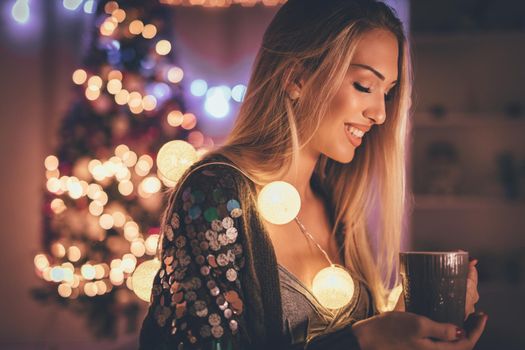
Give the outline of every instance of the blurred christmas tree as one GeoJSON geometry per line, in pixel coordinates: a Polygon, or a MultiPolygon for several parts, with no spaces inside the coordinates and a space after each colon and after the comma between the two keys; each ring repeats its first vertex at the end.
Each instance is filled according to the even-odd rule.
{"type": "MultiPolygon", "coordinates": [[[[196,130],[196,116],[185,111],[180,83],[184,72],[175,65],[170,40],[173,36],[170,32],[173,8],[156,1],[127,0],[123,1],[99,1],[94,17],[92,34],[82,67],[72,74],[76,95],[71,108],[65,117],[59,135],[60,144],[55,154],[47,157],[45,161],[47,182],[45,190],[43,252],[35,256],[35,271],[46,283],[32,291],[35,298],[47,304],[52,301],[84,315],[88,325],[97,337],[116,337],[119,321],[124,320],[128,332],[134,332],[138,325],[139,300],[132,289],[138,294],[139,283],[133,283],[132,274],[143,261],[151,261],[156,252],[160,223],[164,202],[163,188],[174,186],[173,167],[193,161],[209,147],[213,147],[212,140],[196,130]],[[186,140],[190,143],[176,141],[175,154],[180,146],[190,151],[188,159],[168,159],[167,171],[160,172],[161,165],[154,162],[160,148],[169,140],[186,140]]],[[[147,299],[148,285],[142,293],[142,299],[147,299]]]]}

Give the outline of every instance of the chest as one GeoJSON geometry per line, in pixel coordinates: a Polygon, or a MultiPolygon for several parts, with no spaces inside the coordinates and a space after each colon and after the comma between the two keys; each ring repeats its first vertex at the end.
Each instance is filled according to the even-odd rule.
{"type": "MultiPolygon", "coordinates": [[[[263,220],[264,225],[266,230],[269,235],[277,257],[277,262],[291,272],[307,287],[311,289],[311,282],[316,274],[322,269],[329,266],[325,256],[312,240],[305,235],[301,230],[298,224],[294,220],[287,224],[283,225],[275,225],[263,220]]],[[[301,211],[299,215],[299,219],[318,244],[326,251],[333,263],[342,264],[339,251],[335,237],[331,235],[332,227],[330,219],[326,208],[323,202],[318,201],[301,207],[301,211]]]]}

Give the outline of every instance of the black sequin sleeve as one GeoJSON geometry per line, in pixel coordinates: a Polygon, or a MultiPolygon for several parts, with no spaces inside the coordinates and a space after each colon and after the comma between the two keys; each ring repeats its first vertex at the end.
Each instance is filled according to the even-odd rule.
{"type": "Polygon", "coordinates": [[[140,349],[240,349],[240,334],[243,330],[243,295],[239,275],[244,267],[243,247],[240,236],[242,209],[237,195],[235,181],[231,173],[222,170],[221,166],[206,166],[191,173],[183,182],[176,196],[171,196],[166,222],[162,225],[163,235],[161,267],[154,280],[148,313],[143,323],[140,336],[140,349]]]}

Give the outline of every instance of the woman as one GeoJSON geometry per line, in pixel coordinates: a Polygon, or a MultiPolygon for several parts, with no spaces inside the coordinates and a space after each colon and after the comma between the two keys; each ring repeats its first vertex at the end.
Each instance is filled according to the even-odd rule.
{"type": "Polygon", "coordinates": [[[390,281],[398,283],[396,271],[406,194],[405,175],[405,153],[411,81],[408,49],[401,22],[386,4],[370,0],[289,0],[278,12],[265,32],[246,94],[233,130],[224,144],[191,166],[172,191],[163,221],[162,266],[154,281],[150,308],[141,331],[141,349],[195,348],[210,349],[264,349],[471,349],[483,331],[487,316],[472,313],[478,298],[475,262],[470,267],[466,309],[468,332],[405,311],[400,298],[394,312],[388,302],[390,281]],[[300,195],[301,207],[295,221],[283,224],[271,223],[262,216],[255,202],[265,185],[277,180],[285,181],[294,186],[300,195]],[[354,292],[349,302],[336,309],[326,307],[313,295],[311,282],[316,273],[327,266],[327,260],[346,267],[354,283],[354,292]],[[374,242],[367,233],[367,219],[376,205],[380,213],[380,237],[374,242]]]}

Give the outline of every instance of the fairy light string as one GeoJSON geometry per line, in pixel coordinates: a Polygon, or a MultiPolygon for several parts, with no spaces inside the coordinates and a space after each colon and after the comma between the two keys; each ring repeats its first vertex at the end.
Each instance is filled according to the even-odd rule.
{"type": "MultiPolygon", "coordinates": [[[[302,233],[315,244],[327,260],[330,266],[322,269],[314,276],[312,283],[312,292],[323,306],[330,309],[338,309],[348,304],[352,298],[354,291],[354,283],[352,278],[348,271],[343,267],[333,263],[326,251],[325,251],[306,228],[299,219],[297,215],[300,208],[300,197],[295,187],[287,182],[279,181],[276,181],[266,184],[258,195],[258,208],[264,218],[268,221],[277,224],[286,224],[293,220],[297,223],[302,233]],[[271,187],[283,189],[282,184],[286,184],[285,188],[292,192],[287,195],[293,197],[299,202],[292,203],[292,208],[285,207],[287,203],[279,203],[278,208],[284,208],[286,213],[292,217],[286,221],[286,216],[277,218],[266,217],[273,212],[261,209],[261,203],[272,205],[276,199],[290,199],[280,193],[274,193],[279,191],[272,191],[271,187]],[[261,200],[261,195],[268,197],[261,200]],[[272,186],[277,184],[281,186],[272,186]]],[[[245,176],[251,181],[255,183],[251,176],[235,165],[227,162],[215,161],[199,165],[193,169],[180,181],[184,181],[193,172],[203,167],[215,164],[229,166],[237,170],[245,176]]],[[[178,186],[174,198],[176,198],[182,186],[178,186]]],[[[159,247],[162,240],[158,240],[159,247]]]]}

